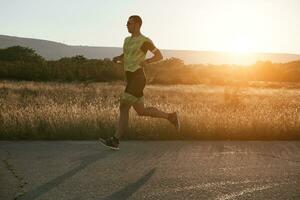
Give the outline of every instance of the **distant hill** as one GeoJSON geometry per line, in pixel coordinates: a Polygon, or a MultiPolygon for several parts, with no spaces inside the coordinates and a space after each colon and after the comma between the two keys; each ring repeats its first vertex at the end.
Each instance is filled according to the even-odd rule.
{"type": "MultiPolygon", "coordinates": [[[[5,48],[18,45],[31,48],[35,50],[39,54],[48,60],[55,60],[59,59],[63,57],[69,57],[77,55],[82,55],[90,59],[94,58],[95,59],[111,58],[122,53],[122,48],[116,47],[102,47],[80,46],[73,46],[51,41],[37,39],[17,37],[12,36],[0,35],[0,48],[5,48]]],[[[268,60],[272,62],[279,62],[283,63],[292,61],[296,60],[300,60],[300,55],[294,54],[266,53],[260,53],[240,55],[239,56],[229,53],[222,52],[204,51],[176,50],[161,50],[165,58],[175,57],[183,60],[187,64],[214,64],[218,65],[223,64],[242,64],[246,65],[255,63],[258,60],[268,60]]]]}

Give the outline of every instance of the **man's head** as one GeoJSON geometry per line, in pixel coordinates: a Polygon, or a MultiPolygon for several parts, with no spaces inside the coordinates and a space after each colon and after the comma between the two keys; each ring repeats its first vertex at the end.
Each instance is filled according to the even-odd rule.
{"type": "Polygon", "coordinates": [[[134,32],[139,31],[142,25],[142,20],[140,16],[136,15],[131,15],[133,16],[130,16],[127,22],[127,28],[129,33],[133,33],[134,32]]]}

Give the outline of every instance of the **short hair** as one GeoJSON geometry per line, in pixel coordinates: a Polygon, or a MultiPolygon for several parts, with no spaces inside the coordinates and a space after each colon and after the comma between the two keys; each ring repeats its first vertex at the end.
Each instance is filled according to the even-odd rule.
{"type": "Polygon", "coordinates": [[[138,23],[141,28],[142,24],[142,20],[140,16],[136,15],[133,15],[128,18],[131,19],[136,23],[138,23]]]}

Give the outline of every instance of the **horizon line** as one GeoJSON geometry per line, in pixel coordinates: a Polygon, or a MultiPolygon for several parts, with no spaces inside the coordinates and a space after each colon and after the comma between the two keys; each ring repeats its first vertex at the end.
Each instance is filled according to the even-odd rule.
{"type": "MultiPolygon", "coordinates": [[[[171,49],[159,48],[160,50],[171,51],[183,51],[202,52],[208,52],[219,53],[238,54],[244,55],[255,54],[280,54],[299,55],[300,57],[300,52],[271,52],[255,51],[237,52],[233,51],[215,50],[205,50],[187,49],[171,49]]],[[[73,44],[69,44],[58,41],[48,40],[50,39],[33,38],[21,36],[11,35],[0,34],[0,36],[17,37],[17,38],[30,39],[39,40],[57,43],[68,46],[79,47],[94,47],[115,48],[123,48],[120,46],[97,46],[91,45],[73,44]]]]}

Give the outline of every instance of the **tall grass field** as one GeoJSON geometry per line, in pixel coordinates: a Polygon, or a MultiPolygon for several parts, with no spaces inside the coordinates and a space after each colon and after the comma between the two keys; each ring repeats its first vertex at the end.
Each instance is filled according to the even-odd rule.
{"type": "MultiPolygon", "coordinates": [[[[138,116],[132,108],[130,112],[129,127],[123,139],[197,139],[216,140],[220,139],[237,140],[281,140],[300,139],[300,88],[278,87],[274,88],[245,86],[241,87],[233,86],[216,86],[201,84],[203,85],[174,85],[170,86],[154,85],[145,86],[145,106],[154,106],[167,112],[175,111],[179,112],[182,128],[178,134],[172,125],[166,120],[138,116]]],[[[119,108],[119,98],[125,86],[122,82],[98,83],[74,83],[11,81],[0,81],[0,139],[27,139],[31,140],[50,139],[69,139],[73,140],[82,139],[91,140],[112,135],[116,130],[115,126],[117,121],[119,108]]]]}

